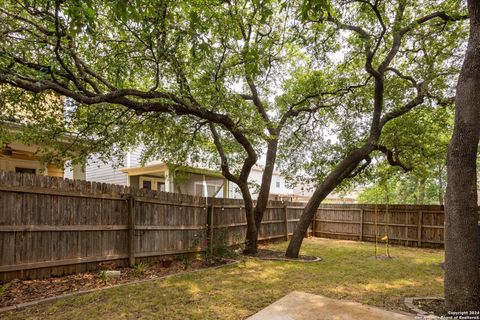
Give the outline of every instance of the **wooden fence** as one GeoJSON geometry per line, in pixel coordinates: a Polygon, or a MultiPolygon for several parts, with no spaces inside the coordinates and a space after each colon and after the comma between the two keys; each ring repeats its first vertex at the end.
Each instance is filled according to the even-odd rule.
{"type": "MultiPolygon", "coordinates": [[[[205,250],[207,236],[211,236],[214,243],[236,244],[245,241],[246,223],[243,201],[235,199],[216,199],[138,189],[115,185],[14,173],[0,172],[0,282],[16,278],[37,278],[95,270],[101,262],[111,261],[118,265],[127,265],[143,260],[159,259],[163,256],[198,252],[205,250]]],[[[407,245],[435,247],[441,247],[443,242],[443,209],[439,206],[379,206],[375,215],[375,207],[370,205],[337,205],[330,204],[321,206],[307,234],[322,237],[369,241],[375,240],[375,225],[380,236],[388,234],[392,242],[407,245]]],[[[260,240],[285,239],[293,233],[302,211],[304,204],[272,201],[268,205],[259,233],[260,240]]]]}
{"type": "MultiPolygon", "coordinates": [[[[207,233],[213,234],[214,242],[223,241],[228,244],[242,243],[246,232],[246,222],[243,201],[234,199],[216,199],[138,189],[115,185],[5,172],[0,172],[0,282],[16,278],[37,278],[95,270],[101,262],[111,261],[120,266],[164,256],[198,252],[205,250],[207,233]]],[[[302,211],[294,209],[288,211],[289,221],[284,220],[288,209],[280,202],[270,202],[260,232],[260,239],[286,238],[286,223],[291,234],[302,211]]]]}
{"type": "Polygon", "coordinates": [[[342,239],[365,241],[375,241],[375,235],[380,239],[387,235],[391,243],[409,246],[443,248],[444,211],[443,206],[433,205],[370,205],[348,204],[325,204],[318,209],[314,222],[314,236],[342,239]]]}

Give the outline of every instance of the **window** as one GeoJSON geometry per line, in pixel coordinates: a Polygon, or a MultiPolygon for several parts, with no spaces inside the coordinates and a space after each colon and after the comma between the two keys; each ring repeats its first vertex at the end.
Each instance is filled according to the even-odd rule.
{"type": "Polygon", "coordinates": [[[279,178],[276,182],[276,188],[280,188],[281,186],[281,182],[279,178]]]}
{"type": "Polygon", "coordinates": [[[23,173],[32,174],[36,174],[36,169],[30,168],[16,167],[15,170],[16,173],[23,173]]]}
{"type": "MultiPolygon", "coordinates": [[[[204,184],[202,183],[195,183],[195,195],[198,196],[204,196],[204,184]]],[[[207,186],[207,191],[208,189],[208,184],[207,186]]]]}
{"type": "Polygon", "coordinates": [[[139,187],[141,188],[158,191],[166,191],[165,188],[165,181],[162,179],[150,177],[140,176],[139,181],[139,187]]]}
{"type": "Polygon", "coordinates": [[[151,191],[152,187],[152,182],[149,180],[143,180],[142,188],[146,189],[150,189],[151,191]]]}
{"type": "Polygon", "coordinates": [[[218,189],[218,186],[212,185],[207,185],[207,192],[208,196],[212,196],[215,195],[218,189]]]}
{"type": "MultiPolygon", "coordinates": [[[[211,197],[215,195],[216,193],[216,197],[219,198],[223,197],[223,186],[219,185],[212,184],[208,184],[206,185],[207,197],[211,197]]],[[[195,195],[198,196],[205,196],[204,193],[204,184],[202,183],[196,182],[195,185],[195,195]]]]}

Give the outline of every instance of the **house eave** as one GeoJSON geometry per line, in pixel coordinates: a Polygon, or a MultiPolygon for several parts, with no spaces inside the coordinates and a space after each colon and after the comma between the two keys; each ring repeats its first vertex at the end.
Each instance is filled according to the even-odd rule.
{"type": "Polygon", "coordinates": [[[166,164],[162,163],[163,164],[158,164],[146,166],[129,167],[120,169],[120,171],[129,175],[130,176],[146,175],[150,174],[157,173],[160,171],[168,171],[168,167],[166,164]]]}

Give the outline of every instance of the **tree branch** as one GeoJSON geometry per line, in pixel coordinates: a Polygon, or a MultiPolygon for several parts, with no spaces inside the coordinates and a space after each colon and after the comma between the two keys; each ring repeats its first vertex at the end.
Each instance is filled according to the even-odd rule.
{"type": "Polygon", "coordinates": [[[392,120],[399,117],[408,112],[419,105],[423,103],[425,99],[426,93],[423,89],[422,84],[418,84],[417,87],[417,93],[416,97],[409,101],[408,103],[401,107],[384,114],[380,121],[379,125],[380,129],[384,127],[386,123],[387,123],[392,120]]]}
{"type": "MultiPolygon", "coordinates": [[[[352,31],[358,34],[364,42],[365,48],[365,55],[366,57],[365,68],[368,73],[375,77],[379,77],[380,75],[377,70],[374,69],[372,65],[374,54],[372,51],[370,42],[372,35],[362,28],[358,26],[353,25],[345,24],[336,19],[332,17],[329,12],[326,20],[335,24],[339,29],[352,31]]],[[[319,20],[322,21],[324,20],[319,20]]]]}
{"type": "Polygon", "coordinates": [[[255,98],[251,95],[245,94],[239,94],[239,96],[243,99],[247,101],[253,101],[254,99],[255,98]]]}
{"type": "MultiPolygon", "coordinates": [[[[403,36],[417,26],[425,23],[435,18],[439,18],[446,22],[451,21],[456,21],[468,19],[468,15],[455,16],[451,16],[442,11],[443,12],[435,12],[426,16],[417,19],[412,22],[405,27],[401,29],[393,35],[393,41],[392,46],[389,52],[382,63],[380,65],[378,69],[381,73],[385,71],[389,66],[398,51],[400,47],[403,36]]],[[[404,5],[400,4],[399,12],[397,15],[399,19],[396,18],[395,25],[399,24],[403,15],[404,5]]]]}
{"type": "Polygon", "coordinates": [[[282,117],[279,122],[279,129],[283,126],[289,118],[294,117],[303,112],[307,112],[312,113],[319,110],[319,109],[332,107],[335,105],[330,105],[318,104],[314,107],[294,108],[302,104],[303,104],[309,100],[320,97],[326,95],[336,95],[341,93],[352,92],[354,89],[366,86],[371,78],[369,75],[365,81],[365,82],[357,85],[353,85],[333,91],[327,91],[314,94],[307,95],[298,101],[290,105],[288,110],[282,117]]]}
{"type": "Polygon", "coordinates": [[[276,131],[270,120],[270,119],[266,111],[266,109],[259,97],[258,91],[250,74],[246,71],[245,77],[248,85],[252,94],[251,96],[252,98],[253,103],[256,107],[260,115],[266,123],[267,124],[267,128],[270,134],[275,135],[276,135],[276,131]]]}
{"type": "Polygon", "coordinates": [[[400,29],[399,34],[403,35],[410,31],[412,29],[417,26],[425,23],[433,19],[438,18],[439,18],[446,22],[453,21],[457,21],[466,20],[470,17],[467,15],[452,16],[443,11],[438,11],[415,20],[404,28],[400,29]]]}
{"type": "Polygon", "coordinates": [[[386,147],[382,145],[377,145],[376,150],[377,150],[385,154],[390,165],[394,166],[398,166],[402,168],[405,172],[411,171],[412,169],[404,164],[400,161],[397,155],[396,155],[390,150],[386,147]]]}
{"type": "Polygon", "coordinates": [[[354,171],[347,176],[347,178],[352,178],[358,175],[371,164],[372,159],[371,158],[368,154],[364,159],[365,161],[363,164],[354,171]]]}
{"type": "Polygon", "coordinates": [[[409,76],[405,75],[398,70],[398,69],[391,67],[390,67],[385,70],[387,71],[391,71],[395,73],[396,74],[401,78],[410,82],[415,86],[417,86],[418,85],[416,80],[411,76],[409,76]]]}
{"type": "Polygon", "coordinates": [[[85,104],[90,105],[106,103],[120,104],[139,113],[148,112],[160,112],[173,113],[179,115],[193,115],[206,120],[223,125],[226,128],[237,138],[246,149],[248,153],[256,154],[252,147],[246,138],[237,128],[233,120],[227,115],[215,112],[199,106],[190,104],[171,93],[166,92],[150,91],[146,92],[134,89],[121,89],[104,94],[94,94],[88,95],[84,93],[73,91],[58,83],[48,80],[21,79],[17,77],[13,79],[0,72],[0,83],[8,84],[25,90],[34,93],[38,93],[51,90],[76,101],[85,104]],[[128,97],[133,97],[140,98],[140,100],[134,100],[128,97]]]}
{"type": "Polygon", "coordinates": [[[233,182],[237,184],[240,182],[239,178],[232,174],[230,171],[228,163],[228,159],[224,151],[222,143],[219,135],[216,129],[214,124],[210,122],[209,124],[210,130],[212,134],[217,151],[220,157],[221,163],[221,167],[222,173],[228,180],[233,182]]]}

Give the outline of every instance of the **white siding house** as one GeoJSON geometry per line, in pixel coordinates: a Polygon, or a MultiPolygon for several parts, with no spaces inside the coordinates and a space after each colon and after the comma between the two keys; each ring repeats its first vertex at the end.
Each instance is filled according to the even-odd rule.
{"type": "MultiPolygon", "coordinates": [[[[94,156],[93,158],[88,161],[84,169],[84,176],[85,180],[112,184],[129,185],[128,180],[128,175],[120,171],[120,168],[116,168],[112,163],[104,163],[94,156]]],[[[79,170],[77,168],[67,165],[65,168],[65,178],[73,179],[73,174],[75,170],[79,170]]]]}
{"type": "MultiPolygon", "coordinates": [[[[124,159],[120,159],[124,166],[115,166],[113,161],[110,163],[103,163],[99,158],[94,157],[87,162],[85,168],[81,169],[77,167],[72,168],[68,166],[65,167],[65,178],[73,178],[75,171],[84,170],[84,180],[144,188],[151,188],[155,190],[162,190],[170,192],[179,192],[196,195],[202,195],[215,193],[220,197],[224,197],[241,199],[242,196],[237,186],[223,178],[219,172],[205,168],[193,168],[183,167],[175,169],[174,171],[180,170],[184,173],[188,173],[188,178],[180,184],[173,181],[172,177],[175,173],[165,164],[158,161],[149,162],[142,166],[141,162],[142,148],[138,147],[124,154],[124,159]]],[[[273,175],[270,191],[270,198],[280,200],[291,200],[294,195],[294,190],[286,186],[285,180],[279,172],[275,171],[273,175]]],[[[258,195],[258,188],[261,183],[263,171],[260,166],[254,166],[249,176],[249,180],[252,184],[258,186],[251,189],[253,199],[256,199],[258,195]]],[[[78,177],[79,173],[74,176],[78,177]]]]}
{"type": "MultiPolygon", "coordinates": [[[[287,186],[285,182],[285,178],[278,171],[274,171],[270,188],[270,199],[277,200],[291,200],[294,195],[294,189],[287,186]]],[[[258,187],[261,185],[263,170],[260,166],[254,166],[251,171],[249,178],[249,182],[258,187]]],[[[238,187],[235,186],[232,190],[230,197],[235,198],[241,199],[242,197],[238,187]]],[[[251,187],[252,198],[255,200],[258,196],[258,191],[256,187],[251,187]]]]}
{"type": "MultiPolygon", "coordinates": [[[[120,159],[126,166],[116,166],[111,162],[105,163],[95,156],[88,161],[84,169],[85,180],[99,182],[129,186],[129,182],[128,173],[122,172],[122,168],[127,167],[133,167],[140,166],[141,162],[141,148],[137,148],[125,153],[124,159],[120,159]]],[[[67,165],[65,168],[65,178],[73,179],[73,173],[76,168],[67,165]]]]}
{"type": "MultiPolygon", "coordinates": [[[[230,194],[230,183],[218,172],[205,168],[198,168],[178,166],[168,166],[167,164],[157,161],[146,162],[143,166],[141,162],[142,150],[141,146],[125,153],[124,157],[118,161],[114,161],[107,163],[102,162],[97,156],[90,159],[82,170],[84,172],[83,179],[91,181],[122,185],[155,190],[188,194],[200,196],[205,196],[228,197],[230,194]],[[123,166],[115,165],[117,162],[123,163],[123,166]]],[[[73,179],[75,172],[79,170],[78,167],[71,167],[67,165],[65,169],[65,178],[73,179]]]]}

